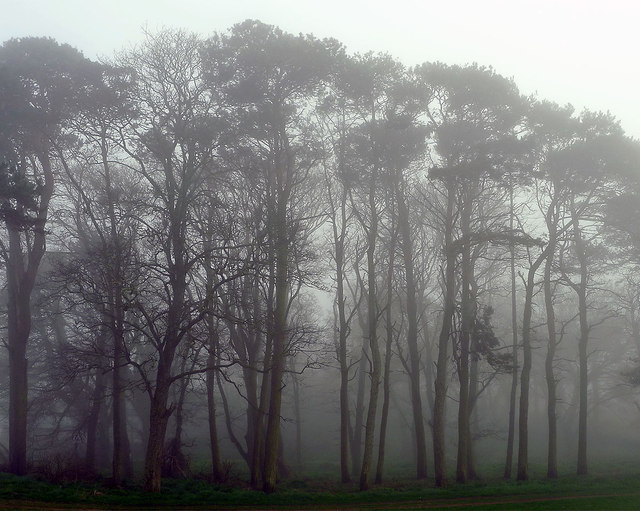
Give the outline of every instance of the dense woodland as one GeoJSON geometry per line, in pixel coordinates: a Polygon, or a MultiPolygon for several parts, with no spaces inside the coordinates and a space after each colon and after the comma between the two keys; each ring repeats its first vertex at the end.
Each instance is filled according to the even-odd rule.
{"type": "Polygon", "coordinates": [[[592,448],[640,454],[632,429],[640,419],[635,393],[640,345],[640,147],[610,114],[575,109],[520,94],[515,83],[489,68],[428,62],[410,69],[386,54],[351,55],[338,41],[291,34],[253,20],[207,38],[175,29],[147,34],[143,43],[100,63],[87,60],[78,50],[45,38],[13,39],[0,46],[0,261],[4,268],[0,312],[2,351],[0,458],[10,472],[23,475],[57,459],[86,475],[105,473],[115,485],[142,476],[146,490],[160,491],[161,476],[188,477],[198,461],[216,482],[238,469],[254,487],[274,492],[278,481],[322,461],[333,467],[333,477],[363,488],[382,482],[392,461],[408,460],[417,479],[434,478],[436,486],[478,478],[478,451],[501,461],[506,478],[528,479],[530,458],[544,459],[550,479],[558,476],[559,457],[586,475],[592,448]]]}

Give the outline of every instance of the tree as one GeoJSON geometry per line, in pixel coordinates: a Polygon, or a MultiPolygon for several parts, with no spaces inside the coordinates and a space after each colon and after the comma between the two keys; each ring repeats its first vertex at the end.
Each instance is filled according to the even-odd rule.
{"type": "Polygon", "coordinates": [[[314,141],[303,115],[328,70],[333,43],[319,41],[311,37],[293,36],[271,26],[250,20],[233,27],[230,33],[217,36],[210,40],[205,52],[206,68],[210,83],[215,87],[219,87],[227,104],[236,108],[241,143],[255,149],[255,171],[261,174],[265,188],[267,241],[269,245],[269,256],[273,271],[269,281],[273,288],[273,299],[268,320],[267,335],[268,352],[265,364],[269,371],[270,386],[268,396],[267,424],[264,443],[264,492],[273,492],[276,487],[283,378],[286,362],[289,333],[287,325],[295,238],[304,232],[305,224],[296,218],[298,196],[319,158],[314,141]]]}
{"type": "Polygon", "coordinates": [[[46,227],[51,199],[54,191],[55,167],[52,146],[62,140],[66,121],[74,115],[85,88],[86,78],[93,68],[80,52],[67,45],[60,45],[51,39],[41,38],[11,39],[0,48],[0,113],[3,120],[0,130],[0,154],[6,165],[3,170],[3,179],[10,183],[9,194],[2,197],[2,215],[8,238],[0,247],[6,264],[9,302],[8,311],[8,340],[10,375],[10,443],[9,470],[20,476],[27,471],[27,434],[28,364],[26,353],[31,327],[30,300],[41,260],[46,250],[46,227]]]}
{"type": "MultiPolygon", "coordinates": [[[[425,111],[434,133],[437,163],[431,170],[431,176],[443,182],[447,205],[443,213],[445,262],[444,312],[438,348],[446,355],[447,343],[452,333],[456,333],[456,358],[459,383],[457,481],[467,481],[473,471],[469,464],[471,399],[470,394],[470,367],[471,339],[477,307],[473,289],[475,285],[475,265],[479,247],[491,243],[504,243],[512,234],[497,224],[486,232],[482,212],[491,208],[490,204],[496,200],[494,191],[507,167],[517,158],[521,150],[516,134],[523,112],[523,103],[513,82],[503,78],[488,69],[471,66],[464,68],[439,64],[425,64],[416,70],[419,85],[423,90],[425,111]],[[452,331],[455,308],[457,262],[459,258],[460,326],[459,332],[452,331]]],[[[437,486],[444,483],[444,404],[446,392],[447,357],[439,355],[436,379],[436,393],[434,409],[434,448],[437,486]]]]}
{"type": "Polygon", "coordinates": [[[182,32],[164,31],[154,35],[148,35],[142,47],[120,56],[118,65],[136,70],[135,88],[132,95],[139,112],[138,118],[124,130],[118,143],[135,164],[137,172],[146,188],[146,204],[140,204],[137,218],[145,227],[145,235],[141,240],[141,279],[145,285],[128,293],[129,309],[133,317],[131,322],[145,338],[150,348],[147,359],[136,360],[129,349],[129,360],[137,368],[150,400],[149,435],[146,451],[144,486],[147,491],[160,491],[162,457],[168,421],[175,410],[177,403],[169,403],[171,386],[185,376],[184,372],[173,373],[173,363],[179,348],[188,337],[190,331],[203,320],[208,309],[207,303],[188,293],[191,273],[202,260],[204,251],[193,249],[189,240],[193,230],[192,209],[201,193],[202,184],[209,175],[216,172],[215,162],[221,129],[221,119],[217,116],[218,104],[203,79],[200,52],[201,43],[195,35],[182,32]]]}

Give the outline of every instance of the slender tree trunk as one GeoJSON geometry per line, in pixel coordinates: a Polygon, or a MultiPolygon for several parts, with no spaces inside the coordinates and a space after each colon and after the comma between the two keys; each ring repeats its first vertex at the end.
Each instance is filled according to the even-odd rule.
{"type": "MultiPolygon", "coordinates": [[[[510,266],[511,288],[511,317],[512,339],[512,354],[513,364],[511,378],[511,386],[509,404],[508,430],[507,447],[504,474],[504,479],[510,479],[512,474],[514,443],[515,437],[515,423],[518,369],[518,340],[516,282],[515,259],[515,246],[513,240],[510,244],[510,266]]],[[[514,228],[514,197],[513,188],[511,185],[510,190],[510,230],[513,234],[514,228]]]]}
{"type": "Polygon", "coordinates": [[[470,339],[473,326],[473,307],[470,287],[471,285],[473,271],[471,257],[470,234],[471,204],[463,204],[461,216],[461,235],[464,241],[462,248],[462,279],[461,292],[462,296],[461,303],[461,325],[459,362],[458,375],[460,384],[459,397],[458,424],[458,444],[456,478],[457,482],[464,483],[469,479],[468,455],[470,430],[469,425],[469,381],[470,339]]]}
{"type": "Polygon", "coordinates": [[[124,427],[122,410],[123,404],[122,400],[123,392],[122,385],[121,368],[123,364],[123,351],[120,337],[116,326],[111,329],[114,334],[113,339],[113,360],[112,383],[112,419],[113,445],[112,468],[112,476],[113,484],[117,487],[121,485],[122,481],[123,452],[122,435],[124,427]]]}
{"type": "Polygon", "coordinates": [[[215,303],[214,293],[215,277],[212,265],[212,254],[213,248],[211,240],[211,236],[207,235],[206,240],[204,261],[206,272],[206,299],[208,306],[208,311],[206,317],[206,323],[209,353],[207,363],[208,367],[205,375],[207,394],[208,416],[209,433],[212,467],[212,475],[213,481],[218,482],[222,481],[222,467],[219,443],[218,441],[215,394],[216,372],[215,366],[217,365],[218,361],[219,340],[218,335],[218,322],[216,321],[214,309],[215,303]]]}
{"type": "Polygon", "coordinates": [[[294,366],[294,371],[291,375],[293,391],[294,409],[296,432],[295,450],[296,454],[296,464],[299,471],[302,467],[302,416],[301,409],[300,388],[300,384],[295,373],[295,363],[294,366]]]}
{"type": "Polygon", "coordinates": [[[411,399],[416,440],[416,474],[418,479],[427,478],[426,444],[420,384],[420,359],[418,347],[418,323],[416,285],[413,255],[413,245],[409,220],[409,214],[403,190],[401,188],[405,183],[396,183],[396,193],[398,205],[398,221],[401,237],[401,244],[405,273],[406,286],[407,328],[407,343],[409,354],[411,399]]]}
{"type": "Polygon", "coordinates": [[[554,362],[557,343],[555,325],[555,316],[551,280],[551,272],[555,253],[556,239],[555,218],[552,222],[547,222],[549,234],[549,254],[545,263],[543,284],[547,324],[548,341],[547,352],[545,360],[545,371],[548,394],[547,408],[548,426],[548,444],[547,467],[547,477],[553,479],[558,478],[557,463],[557,449],[556,382],[554,372],[554,362]]]}
{"type": "Polygon", "coordinates": [[[393,222],[391,226],[392,233],[392,237],[389,248],[389,263],[387,275],[386,335],[385,352],[385,360],[383,372],[383,402],[381,412],[378,457],[375,479],[375,484],[381,484],[383,479],[383,475],[385,455],[385,448],[390,397],[390,371],[392,352],[393,332],[392,315],[393,283],[395,247],[395,235],[393,222]]]}
{"type": "Polygon", "coordinates": [[[348,464],[349,450],[349,402],[348,398],[349,368],[347,360],[347,340],[349,332],[349,325],[345,309],[346,302],[344,292],[344,281],[345,251],[344,242],[346,235],[346,189],[342,196],[341,207],[341,227],[339,232],[335,221],[333,225],[336,272],[336,302],[338,317],[338,342],[337,351],[340,368],[340,452],[341,482],[346,483],[351,481],[348,464]]]}
{"type": "MultiPolygon", "coordinates": [[[[362,433],[364,429],[363,419],[364,417],[364,406],[365,394],[367,357],[366,354],[366,339],[367,336],[363,338],[363,342],[358,370],[358,383],[355,408],[354,412],[353,431],[351,443],[351,450],[352,472],[355,477],[359,472],[362,461],[362,433]]],[[[366,322],[361,321],[366,327],[361,330],[365,333],[367,329],[366,322]]],[[[361,319],[360,312],[358,312],[359,321],[361,319]]]]}
{"type": "Polygon", "coordinates": [[[217,363],[216,357],[210,344],[210,351],[208,359],[209,368],[206,373],[207,402],[208,406],[208,414],[209,432],[210,446],[212,465],[212,475],[213,481],[218,482],[222,481],[222,467],[220,451],[218,439],[216,411],[215,390],[215,371],[212,367],[217,363]]]}
{"type": "Polygon", "coordinates": [[[523,355],[523,364],[521,374],[521,386],[519,416],[519,429],[517,480],[528,480],[528,421],[529,391],[530,375],[532,363],[531,332],[532,306],[536,272],[549,253],[549,245],[545,249],[530,267],[528,273],[525,294],[525,301],[523,311],[523,329],[522,333],[523,355]]]}
{"type": "Polygon", "coordinates": [[[445,268],[444,291],[444,310],[442,316],[442,324],[438,342],[438,356],[436,370],[433,424],[433,440],[435,484],[438,488],[444,486],[446,478],[445,459],[445,412],[447,385],[448,345],[450,340],[451,328],[455,307],[455,274],[456,254],[452,245],[453,239],[453,227],[454,193],[452,181],[447,181],[447,211],[444,238],[444,250],[446,259],[445,268]]]}
{"type": "Polygon", "coordinates": [[[378,215],[376,201],[376,191],[378,170],[375,166],[369,188],[369,200],[370,224],[367,238],[367,278],[368,284],[367,307],[368,337],[372,364],[370,376],[370,392],[365,427],[365,435],[364,450],[359,485],[361,491],[368,489],[369,485],[369,475],[372,459],[377,409],[381,371],[381,359],[378,345],[377,330],[377,306],[375,250],[378,233],[378,215]]]}
{"type": "Polygon", "coordinates": [[[221,381],[220,372],[217,370],[215,376],[218,389],[223,407],[225,419],[225,423],[228,435],[231,442],[236,448],[241,457],[245,460],[250,471],[253,468],[252,459],[239,440],[233,431],[232,420],[225,391],[221,381]]]}
{"type": "Polygon", "coordinates": [[[474,432],[477,428],[476,424],[477,416],[476,404],[478,395],[478,379],[479,361],[474,344],[472,343],[471,353],[469,393],[469,434],[467,450],[468,476],[471,481],[479,478],[476,468],[475,457],[475,445],[474,432]]]}
{"type": "MultiPolygon", "coordinates": [[[[96,443],[102,402],[105,397],[105,379],[103,369],[99,366],[95,372],[95,381],[91,403],[87,419],[87,438],[85,454],[85,470],[89,473],[94,473],[96,469],[96,443]]],[[[104,336],[104,334],[99,335],[104,336]]]]}
{"type": "MultiPolygon", "coordinates": [[[[423,339],[425,348],[425,362],[423,367],[424,377],[426,385],[426,394],[429,413],[433,418],[434,402],[434,392],[433,383],[435,362],[432,355],[431,339],[430,335],[429,326],[425,318],[426,314],[423,314],[422,325],[423,339]]],[[[432,423],[430,423],[430,424],[432,428],[432,423]]]]}
{"type": "Polygon", "coordinates": [[[131,479],[134,477],[134,473],[131,452],[131,446],[128,431],[128,413],[126,403],[126,394],[123,393],[123,399],[121,415],[122,417],[122,429],[121,433],[122,441],[121,443],[122,447],[122,452],[123,474],[124,478],[131,479]]]}
{"type": "Polygon", "coordinates": [[[271,363],[269,409],[267,419],[267,428],[265,440],[264,482],[263,486],[266,493],[272,493],[276,487],[278,467],[278,446],[280,426],[280,417],[282,394],[282,383],[285,365],[287,338],[286,321],[288,302],[288,277],[289,243],[287,229],[286,200],[280,196],[278,203],[278,210],[276,222],[276,271],[273,348],[271,363]]]}
{"type": "Polygon", "coordinates": [[[589,327],[587,313],[587,295],[588,273],[586,248],[575,207],[572,207],[572,214],[575,250],[580,266],[580,282],[574,288],[578,296],[580,334],[578,350],[579,354],[579,414],[577,475],[584,475],[588,474],[587,451],[587,425],[588,403],[588,351],[589,327]]]}
{"type": "Polygon", "coordinates": [[[272,334],[269,327],[265,346],[264,371],[261,382],[260,391],[259,406],[255,418],[253,446],[253,456],[251,460],[251,484],[253,488],[259,488],[261,482],[264,483],[264,457],[265,439],[264,420],[267,414],[267,410],[270,391],[271,380],[270,376],[271,372],[272,346],[272,334]]]}

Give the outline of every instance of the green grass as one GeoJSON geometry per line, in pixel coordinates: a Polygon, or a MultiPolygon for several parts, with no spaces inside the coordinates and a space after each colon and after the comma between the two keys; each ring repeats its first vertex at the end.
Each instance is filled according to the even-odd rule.
{"type": "Polygon", "coordinates": [[[174,507],[208,509],[250,508],[255,507],[276,509],[338,507],[376,509],[376,505],[383,507],[396,503],[404,503],[402,509],[423,509],[423,504],[463,509],[456,504],[474,504],[471,510],[499,509],[640,509],[640,473],[583,476],[567,476],[553,481],[542,479],[525,482],[505,481],[498,478],[440,489],[432,488],[432,481],[421,483],[405,479],[390,480],[383,486],[361,493],[354,485],[341,485],[328,480],[314,479],[294,479],[282,483],[275,494],[269,495],[236,486],[210,484],[203,480],[167,480],[163,482],[163,492],[156,494],[145,493],[136,485],[121,489],[109,489],[97,483],[79,483],[53,484],[31,477],[19,477],[0,473],[0,509],[6,509],[1,502],[31,502],[47,503],[59,507],[127,508],[168,509],[174,507]],[[505,500],[533,500],[533,502],[497,503],[505,500]],[[560,500],[537,501],[551,496],[560,500]],[[582,497],[569,500],[563,497],[582,497]]]}

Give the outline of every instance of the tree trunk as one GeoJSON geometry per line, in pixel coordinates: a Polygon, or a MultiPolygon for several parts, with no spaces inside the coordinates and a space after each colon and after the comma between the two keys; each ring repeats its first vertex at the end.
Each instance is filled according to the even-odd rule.
{"type": "Polygon", "coordinates": [[[28,373],[27,346],[31,328],[31,314],[30,301],[40,263],[45,252],[46,223],[49,203],[53,193],[54,183],[50,159],[46,151],[37,155],[44,179],[39,202],[36,220],[31,231],[25,232],[24,236],[32,235],[29,243],[25,243],[28,252],[23,253],[22,226],[13,224],[9,219],[5,219],[9,240],[9,247],[6,266],[7,278],[7,342],[9,359],[9,472],[18,475],[24,475],[27,471],[27,422],[28,400],[28,373]]]}
{"type": "Polygon", "coordinates": [[[163,381],[157,381],[155,392],[151,399],[149,429],[149,435],[146,452],[145,460],[144,491],[157,492],[161,491],[162,459],[167,427],[169,418],[173,411],[174,407],[167,407],[169,392],[169,385],[163,381]]]}
{"type": "Polygon", "coordinates": [[[215,370],[211,367],[216,364],[216,355],[211,350],[207,361],[209,366],[206,373],[207,402],[208,406],[208,414],[209,432],[210,446],[212,465],[212,477],[214,482],[220,482],[222,479],[222,469],[220,451],[218,439],[216,418],[215,385],[215,370]]]}
{"type": "MultiPolygon", "coordinates": [[[[511,287],[511,317],[512,339],[512,351],[513,365],[511,377],[511,385],[509,405],[508,434],[504,474],[504,479],[510,479],[512,473],[515,432],[515,422],[518,368],[518,340],[516,284],[515,257],[515,247],[513,241],[510,244],[510,265],[511,287]]],[[[512,233],[514,229],[514,214],[513,187],[510,187],[510,229],[512,233]]]]}
{"type": "Polygon", "coordinates": [[[548,224],[550,250],[545,264],[543,285],[547,323],[548,343],[545,361],[545,372],[548,395],[547,407],[548,427],[547,477],[553,479],[558,478],[557,463],[557,449],[556,382],[554,372],[554,362],[557,343],[555,324],[555,316],[551,280],[551,273],[554,257],[556,242],[555,218],[548,224]]]}
{"type": "Polygon", "coordinates": [[[393,284],[395,241],[395,235],[393,222],[391,226],[392,232],[389,250],[389,262],[387,278],[386,331],[385,358],[383,373],[383,402],[381,412],[378,457],[375,479],[375,484],[381,484],[383,479],[383,474],[385,454],[385,448],[390,396],[390,371],[392,352],[393,333],[392,314],[393,284]]]}
{"type": "Polygon", "coordinates": [[[416,474],[418,479],[423,479],[427,477],[426,444],[420,384],[420,360],[418,346],[418,323],[416,285],[413,248],[409,218],[409,214],[403,190],[400,189],[404,183],[396,183],[396,193],[398,205],[398,222],[402,241],[401,245],[405,272],[406,287],[407,327],[407,344],[409,352],[411,399],[416,440],[416,474]]]}
{"type": "Polygon", "coordinates": [[[122,410],[123,405],[122,398],[123,394],[122,389],[121,372],[121,368],[123,364],[123,349],[117,326],[113,326],[112,331],[114,335],[113,355],[112,388],[112,416],[113,446],[112,469],[112,476],[113,484],[117,487],[121,485],[122,481],[122,466],[123,450],[122,437],[124,426],[122,410]]]}
{"type": "MultiPolygon", "coordinates": [[[[29,335],[30,328],[25,324],[9,327],[9,364],[10,400],[9,415],[10,419],[9,438],[9,471],[16,475],[24,475],[27,471],[27,461],[26,457],[27,445],[27,395],[28,385],[27,374],[28,362],[26,358],[26,345],[29,335]]],[[[8,315],[12,315],[11,309],[8,315]]],[[[11,325],[11,319],[8,324],[11,325]]]]}
{"type": "Polygon", "coordinates": [[[273,348],[271,363],[271,374],[270,393],[265,442],[264,480],[263,485],[265,493],[272,493],[276,487],[278,468],[278,450],[282,393],[282,383],[285,366],[287,343],[287,333],[286,324],[288,301],[288,276],[289,244],[287,228],[286,201],[280,196],[278,203],[278,210],[276,222],[276,270],[273,348]]]}
{"type": "Polygon", "coordinates": [[[349,324],[345,310],[346,302],[344,291],[344,282],[345,250],[344,242],[346,235],[346,188],[342,197],[340,210],[341,214],[341,227],[339,233],[335,221],[333,223],[333,229],[335,253],[336,275],[336,303],[338,319],[338,341],[337,352],[340,369],[340,454],[341,482],[346,483],[351,481],[349,470],[349,402],[348,398],[349,368],[347,360],[347,341],[349,330],[349,324]]]}
{"type": "Polygon", "coordinates": [[[102,402],[105,396],[105,379],[102,367],[97,367],[95,373],[95,382],[90,406],[87,419],[87,437],[85,455],[85,471],[92,475],[96,470],[96,443],[98,431],[98,426],[100,415],[102,402]]]}
{"type": "Polygon", "coordinates": [[[378,345],[377,330],[377,306],[375,248],[378,235],[378,217],[376,201],[376,178],[378,174],[376,168],[373,173],[369,189],[369,200],[370,224],[367,237],[367,278],[368,284],[367,309],[368,337],[372,364],[370,376],[370,392],[365,427],[365,435],[364,450],[359,485],[361,491],[369,489],[369,475],[372,459],[377,409],[381,371],[381,359],[378,345]]]}
{"type": "Polygon", "coordinates": [[[549,252],[549,245],[545,249],[530,267],[528,273],[525,294],[525,301],[523,311],[522,341],[523,345],[523,364],[521,374],[521,386],[519,416],[519,432],[517,480],[528,480],[528,422],[529,388],[530,376],[532,361],[531,336],[531,326],[533,294],[535,283],[535,274],[541,264],[547,256],[549,252]]]}
{"type": "Polygon", "coordinates": [[[478,379],[479,361],[474,344],[473,342],[470,354],[471,358],[470,371],[469,396],[469,434],[467,450],[468,477],[471,481],[479,478],[476,468],[475,457],[475,443],[474,432],[477,428],[477,412],[476,405],[478,394],[478,379]]]}
{"type": "Polygon", "coordinates": [[[295,444],[296,448],[296,464],[299,471],[302,467],[302,420],[299,382],[294,367],[294,373],[291,374],[293,391],[296,432],[296,440],[295,444]]]}
{"type": "MultiPolygon", "coordinates": [[[[365,398],[366,372],[367,359],[366,352],[366,337],[363,337],[363,343],[361,353],[361,357],[358,366],[358,383],[354,416],[351,444],[351,450],[352,472],[355,477],[359,472],[362,460],[362,434],[364,427],[363,421],[364,415],[364,402],[365,398]]],[[[365,326],[363,333],[367,331],[366,322],[361,321],[365,326]]],[[[361,318],[360,312],[358,312],[359,322],[361,318]]]]}
{"type": "Polygon", "coordinates": [[[468,455],[470,430],[469,423],[469,381],[470,339],[473,327],[473,306],[470,286],[473,276],[473,271],[471,257],[470,234],[471,204],[464,203],[461,214],[461,234],[463,241],[462,248],[461,323],[458,376],[460,381],[458,420],[458,444],[456,478],[457,482],[464,483],[469,479],[468,466],[468,455]]]}
{"type": "Polygon", "coordinates": [[[447,181],[447,211],[444,238],[444,250],[446,258],[444,289],[444,308],[441,329],[438,342],[438,355],[436,371],[433,423],[433,439],[435,486],[440,487],[444,486],[446,477],[445,460],[445,412],[447,385],[448,346],[451,332],[451,326],[455,309],[455,274],[456,254],[452,245],[453,239],[453,222],[454,196],[453,185],[452,181],[447,181]]]}
{"type": "Polygon", "coordinates": [[[572,207],[572,214],[575,250],[580,266],[580,282],[574,288],[578,296],[579,318],[580,327],[579,350],[579,411],[577,475],[584,475],[588,474],[587,453],[587,425],[588,403],[588,350],[589,328],[587,313],[587,295],[588,273],[586,248],[575,207],[572,207]]]}

